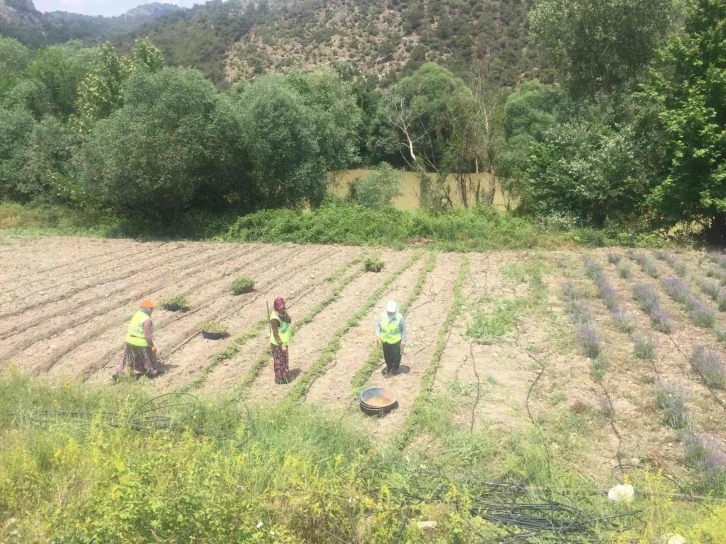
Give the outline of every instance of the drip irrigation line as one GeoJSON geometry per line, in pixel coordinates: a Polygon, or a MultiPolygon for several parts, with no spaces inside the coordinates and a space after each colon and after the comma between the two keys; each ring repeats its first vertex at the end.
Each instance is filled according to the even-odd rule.
{"type": "MultiPolygon", "coordinates": [[[[476,397],[471,411],[470,434],[473,434],[475,419],[475,415],[481,395],[481,380],[477,368],[476,361],[473,350],[474,340],[469,345],[470,352],[472,359],[472,369],[476,378],[477,384],[476,397]]],[[[484,294],[488,289],[488,279],[490,268],[490,257],[488,253],[486,254],[486,266],[484,280],[484,294]]],[[[468,274],[470,279],[477,289],[476,283],[471,274],[471,267],[468,274]]]]}

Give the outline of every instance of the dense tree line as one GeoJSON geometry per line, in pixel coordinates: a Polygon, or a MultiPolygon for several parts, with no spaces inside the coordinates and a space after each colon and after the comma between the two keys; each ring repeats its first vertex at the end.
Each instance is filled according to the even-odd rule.
{"type": "MultiPolygon", "coordinates": [[[[351,65],[259,77],[253,81],[221,91],[199,70],[167,67],[159,50],[149,40],[140,40],[124,55],[109,44],[90,49],[71,44],[30,51],[14,40],[0,39],[0,198],[28,202],[49,202],[100,209],[152,223],[169,223],[199,211],[244,213],[265,208],[317,205],[325,198],[328,171],[391,162],[421,174],[423,204],[440,212],[453,206],[452,191],[468,206],[490,204],[499,185],[518,198],[518,213],[565,224],[599,227],[633,225],[666,229],[678,224],[698,224],[716,241],[726,235],[726,50],[726,6],[717,0],[620,0],[616,1],[540,0],[532,13],[532,30],[541,47],[550,51],[557,67],[557,85],[530,80],[509,93],[493,83],[489,64],[473,62],[465,79],[438,64],[427,63],[384,90],[351,65]],[[487,172],[500,183],[483,186],[476,172],[487,172]]],[[[384,167],[355,186],[351,199],[379,208],[395,194],[396,173],[384,167]]]]}

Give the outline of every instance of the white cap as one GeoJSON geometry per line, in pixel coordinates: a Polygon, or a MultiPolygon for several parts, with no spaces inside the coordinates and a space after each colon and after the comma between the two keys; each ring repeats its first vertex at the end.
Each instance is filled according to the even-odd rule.
{"type": "Polygon", "coordinates": [[[386,307],[386,312],[391,313],[395,313],[397,310],[397,306],[396,302],[391,300],[387,302],[386,307]]]}

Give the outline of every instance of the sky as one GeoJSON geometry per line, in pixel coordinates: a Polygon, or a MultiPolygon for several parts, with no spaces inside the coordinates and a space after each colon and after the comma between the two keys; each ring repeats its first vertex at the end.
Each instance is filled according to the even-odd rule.
{"type": "MultiPolygon", "coordinates": [[[[153,2],[154,0],[34,0],[34,4],[37,10],[42,12],[55,11],[64,11],[88,15],[94,15],[113,16],[120,15],[137,6],[153,2]]],[[[170,3],[185,7],[190,7],[196,3],[203,3],[203,0],[170,0],[155,0],[161,3],[170,3]]]]}

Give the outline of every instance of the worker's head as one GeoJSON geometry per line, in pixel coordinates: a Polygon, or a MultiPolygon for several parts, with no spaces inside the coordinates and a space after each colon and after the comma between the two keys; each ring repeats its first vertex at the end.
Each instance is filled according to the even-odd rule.
{"type": "Polygon", "coordinates": [[[152,300],[148,299],[145,299],[141,301],[140,306],[141,310],[145,312],[146,313],[151,314],[156,305],[155,304],[152,300]]]}
{"type": "Polygon", "coordinates": [[[389,316],[392,316],[396,314],[397,310],[397,306],[396,302],[391,300],[387,302],[386,307],[386,311],[389,316]]]}
{"type": "Polygon", "coordinates": [[[285,302],[283,298],[279,297],[274,300],[274,309],[277,311],[284,311],[286,308],[285,302]]]}

